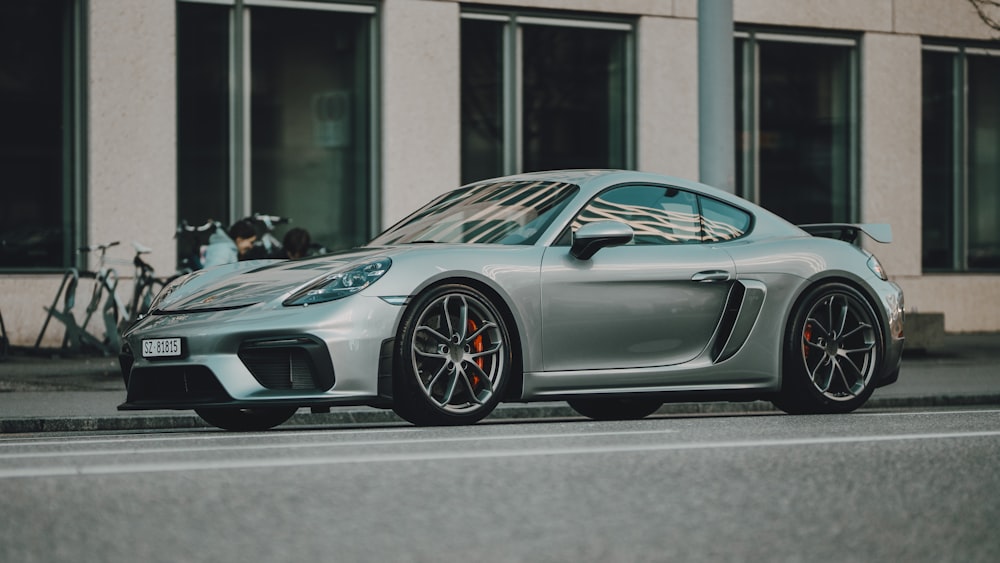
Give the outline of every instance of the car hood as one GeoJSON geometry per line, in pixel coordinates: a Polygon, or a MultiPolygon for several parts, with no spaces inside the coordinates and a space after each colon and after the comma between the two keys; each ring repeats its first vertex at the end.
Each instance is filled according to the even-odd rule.
{"type": "Polygon", "coordinates": [[[242,308],[264,302],[282,300],[303,287],[331,273],[382,257],[398,254],[406,250],[397,248],[370,248],[325,255],[298,261],[280,260],[261,260],[241,262],[201,270],[183,278],[157,308],[158,313],[212,311],[242,308]]]}

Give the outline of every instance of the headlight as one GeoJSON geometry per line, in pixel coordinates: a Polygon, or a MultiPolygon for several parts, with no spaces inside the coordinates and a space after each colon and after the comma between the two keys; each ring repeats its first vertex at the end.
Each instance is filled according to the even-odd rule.
{"type": "Polygon", "coordinates": [[[331,301],[345,297],[361,291],[369,286],[383,276],[391,266],[391,261],[388,257],[360,265],[352,266],[347,270],[330,274],[299,291],[283,302],[284,306],[302,306],[331,301]]]}
{"type": "Polygon", "coordinates": [[[867,263],[870,270],[883,280],[887,282],[888,278],[882,266],[876,257],[873,254],[869,259],[867,263]]]}

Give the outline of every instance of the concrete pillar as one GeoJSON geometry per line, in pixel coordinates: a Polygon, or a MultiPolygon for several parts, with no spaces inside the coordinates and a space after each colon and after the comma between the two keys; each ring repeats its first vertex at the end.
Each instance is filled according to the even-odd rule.
{"type": "Polygon", "coordinates": [[[921,41],[919,36],[866,33],[862,41],[861,86],[861,220],[865,222],[883,222],[892,224],[894,241],[891,245],[870,245],[892,276],[917,276],[921,274],[921,228],[922,204],[921,120],[922,110],[921,41]]]}
{"type": "Polygon", "coordinates": [[[700,181],[735,194],[735,128],[733,45],[733,0],[698,0],[698,52],[700,181]]]}
{"type": "MultiPolygon", "coordinates": [[[[136,240],[155,250],[147,257],[158,272],[169,273],[175,269],[175,249],[173,237],[176,226],[176,40],[174,0],[90,0],[88,17],[89,34],[87,64],[87,164],[88,240],[93,243],[121,240],[121,245],[113,254],[131,263],[132,241],[136,240]]],[[[131,266],[118,266],[120,276],[131,276],[131,266]]]]}
{"type": "Polygon", "coordinates": [[[638,168],[645,171],[667,174],[693,180],[699,178],[698,129],[698,110],[697,25],[694,19],[644,17],[639,20],[637,33],[638,43],[638,79],[637,154],[638,168]]]}
{"type": "Polygon", "coordinates": [[[382,226],[388,226],[436,195],[458,186],[460,181],[460,18],[459,3],[421,0],[395,0],[382,3],[381,57],[382,65],[382,154],[382,226]]]}

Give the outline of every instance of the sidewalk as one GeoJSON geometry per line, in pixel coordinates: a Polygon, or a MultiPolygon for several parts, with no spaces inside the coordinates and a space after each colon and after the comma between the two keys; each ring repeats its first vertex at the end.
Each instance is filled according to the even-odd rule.
{"type": "MultiPolygon", "coordinates": [[[[0,433],[27,433],[60,431],[198,428],[207,426],[192,411],[117,411],[116,407],[125,399],[125,393],[116,358],[93,356],[62,357],[32,350],[14,349],[11,354],[0,358],[0,433]]],[[[1000,333],[946,335],[941,348],[924,353],[905,354],[899,382],[876,391],[864,408],[868,410],[884,408],[977,405],[1000,405],[1000,333]]],[[[332,408],[330,414],[309,414],[305,408],[285,425],[382,424],[404,423],[390,411],[363,407],[332,408]]],[[[501,404],[490,419],[559,418],[579,416],[563,402],[501,404]]],[[[682,403],[665,405],[659,412],[673,414],[717,414],[775,411],[769,402],[747,403],[682,403]]]]}

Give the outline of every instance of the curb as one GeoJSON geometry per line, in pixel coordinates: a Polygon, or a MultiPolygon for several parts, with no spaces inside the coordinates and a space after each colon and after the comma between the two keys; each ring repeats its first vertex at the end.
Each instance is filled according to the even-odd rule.
{"type": "MultiPolygon", "coordinates": [[[[211,427],[195,414],[164,414],[113,416],[37,417],[0,418],[0,434],[27,434],[57,432],[205,429],[211,427]]],[[[309,414],[296,414],[279,428],[300,427],[387,424],[409,425],[390,410],[362,410],[343,408],[329,413],[309,414]]],[[[871,398],[861,410],[893,409],[898,408],[1000,405],[1000,394],[977,395],[871,398]]],[[[726,414],[781,413],[771,403],[763,401],[739,402],[666,403],[656,415],[719,415],[726,414]]],[[[486,420],[495,422],[500,421],[550,419],[577,419],[582,417],[566,404],[514,404],[500,406],[486,420]]]]}

